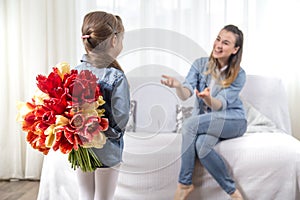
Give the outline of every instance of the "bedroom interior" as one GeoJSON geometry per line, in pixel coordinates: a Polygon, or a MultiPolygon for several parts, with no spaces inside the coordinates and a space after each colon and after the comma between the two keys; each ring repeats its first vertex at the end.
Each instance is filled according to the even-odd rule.
{"type": "MultiPolygon", "coordinates": [[[[231,172],[240,187],[245,199],[263,200],[268,199],[300,199],[299,175],[300,165],[300,142],[290,135],[289,111],[287,105],[287,98],[282,80],[276,78],[254,75],[248,75],[246,84],[241,94],[247,113],[248,126],[246,134],[242,137],[222,142],[216,146],[216,150],[220,152],[232,170],[231,172]],[[277,90],[269,90],[275,86],[277,90]],[[277,92],[282,93],[278,98],[277,92]],[[274,99],[271,103],[268,99],[274,99]]],[[[176,186],[177,175],[180,167],[180,152],[181,136],[178,130],[185,114],[182,108],[187,108],[193,106],[193,101],[187,102],[180,102],[173,91],[158,83],[159,76],[148,76],[146,72],[143,77],[127,76],[131,87],[131,96],[136,105],[131,112],[131,120],[124,138],[125,144],[122,164],[115,196],[115,200],[162,199],[172,199],[176,186]],[[182,105],[181,109],[176,109],[177,105],[182,105]]],[[[51,152],[44,160],[38,199],[76,199],[78,190],[74,190],[79,184],[65,156],[57,156],[56,152],[51,152]]],[[[227,194],[219,188],[217,184],[203,167],[198,162],[193,179],[196,188],[189,199],[202,199],[221,200],[228,199],[227,194]]],[[[159,70],[159,66],[143,66],[140,68],[152,68],[175,75],[175,71],[171,69],[159,70]]],[[[142,72],[144,69],[135,69],[142,72]]]]}
{"type": "MultiPolygon", "coordinates": [[[[32,191],[40,200],[49,199],[77,199],[73,188],[77,183],[67,162],[66,155],[52,152],[45,157],[30,147],[26,142],[25,137],[15,119],[16,112],[15,104],[16,100],[28,100],[34,92],[36,74],[46,74],[54,64],[61,61],[67,61],[73,66],[77,65],[83,52],[80,37],[80,25],[84,14],[92,10],[103,10],[121,15],[126,31],[124,41],[124,49],[118,60],[124,68],[130,84],[133,109],[125,138],[124,160],[116,193],[116,200],[129,200],[140,199],[146,195],[148,199],[171,199],[176,186],[180,162],[180,127],[183,119],[189,115],[189,108],[193,106],[193,99],[183,102],[177,99],[173,91],[159,84],[161,74],[173,75],[183,80],[191,63],[195,58],[208,55],[216,32],[225,24],[232,23],[238,25],[245,33],[245,49],[242,66],[247,71],[247,83],[241,95],[244,101],[249,123],[247,134],[241,138],[219,144],[216,149],[221,152],[228,164],[232,165],[232,173],[246,199],[300,199],[300,124],[298,123],[300,115],[300,105],[296,102],[300,95],[300,69],[294,59],[298,57],[297,48],[300,29],[288,24],[296,23],[300,2],[293,0],[282,1],[216,0],[167,0],[163,2],[140,0],[134,5],[127,0],[79,1],[40,1],[36,0],[14,1],[2,0],[0,7],[0,26],[2,31],[0,37],[4,39],[0,46],[0,54],[1,72],[2,94],[6,94],[0,101],[2,106],[0,142],[0,190],[3,196],[2,183],[11,180],[32,180],[39,181],[39,190],[32,191]],[[262,197],[255,196],[263,189],[269,190],[262,197]],[[281,15],[283,6],[288,11],[281,15]]],[[[199,198],[217,200],[227,198],[226,194],[220,190],[210,176],[198,163],[195,173],[194,181],[196,188],[190,199],[199,198]]]]}

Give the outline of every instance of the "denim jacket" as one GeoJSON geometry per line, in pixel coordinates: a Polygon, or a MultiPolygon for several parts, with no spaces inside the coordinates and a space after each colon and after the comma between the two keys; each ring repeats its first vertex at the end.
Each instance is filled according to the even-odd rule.
{"type": "MultiPolygon", "coordinates": [[[[217,111],[213,111],[214,116],[217,117],[227,119],[246,119],[245,113],[242,101],[240,99],[239,95],[245,83],[246,79],[246,75],[245,71],[241,68],[236,79],[232,82],[230,86],[226,88],[222,88],[220,84],[215,84],[211,90],[211,96],[221,101],[222,103],[222,108],[217,111]]],[[[194,89],[198,89],[198,91],[202,91],[209,86],[212,78],[211,74],[207,75],[203,72],[206,72],[208,68],[207,64],[209,59],[208,57],[200,58],[194,61],[183,84],[183,86],[190,90],[193,95],[194,89]]],[[[196,98],[193,113],[195,115],[203,114],[204,110],[205,104],[201,98],[196,98]]],[[[209,108],[208,110],[210,113],[211,111],[209,108]]]]}
{"type": "Polygon", "coordinates": [[[81,61],[82,63],[74,68],[79,71],[84,70],[90,70],[98,79],[98,84],[100,84],[100,89],[102,94],[105,101],[103,107],[105,110],[105,116],[109,121],[109,125],[108,130],[103,133],[108,137],[106,143],[102,149],[93,148],[93,150],[99,159],[105,167],[110,167],[115,165],[121,162],[122,158],[123,146],[123,135],[125,131],[125,128],[129,118],[130,102],[130,98],[129,87],[127,79],[124,73],[118,69],[112,68],[97,68],[92,66],[87,60],[85,54],[81,61]]]}

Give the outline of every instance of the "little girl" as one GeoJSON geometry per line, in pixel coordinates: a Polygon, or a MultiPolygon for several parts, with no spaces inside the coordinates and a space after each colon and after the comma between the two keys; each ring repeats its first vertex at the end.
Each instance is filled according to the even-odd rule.
{"type": "Polygon", "coordinates": [[[97,11],[86,14],[84,18],[82,28],[82,39],[87,54],[83,55],[81,62],[76,68],[78,70],[90,70],[98,79],[98,84],[100,84],[101,92],[106,103],[104,104],[105,116],[109,121],[109,128],[104,133],[108,139],[106,143],[102,149],[93,148],[93,150],[103,165],[102,167],[97,169],[93,172],[83,172],[78,168],[77,174],[79,185],[79,200],[112,200],[114,195],[115,190],[119,173],[118,168],[122,159],[123,145],[123,135],[129,118],[130,98],[128,83],[125,75],[121,67],[116,60],[123,47],[122,43],[124,32],[124,28],[120,17],[105,12],[97,11]]]}

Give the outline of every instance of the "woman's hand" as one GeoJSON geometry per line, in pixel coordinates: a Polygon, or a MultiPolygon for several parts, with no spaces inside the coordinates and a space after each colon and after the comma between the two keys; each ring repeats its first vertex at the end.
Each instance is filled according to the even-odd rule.
{"type": "Polygon", "coordinates": [[[188,89],[184,87],[183,86],[180,81],[179,82],[176,78],[165,75],[162,75],[162,78],[166,79],[161,81],[162,84],[167,86],[171,88],[175,88],[176,89],[176,93],[178,97],[182,100],[186,100],[187,99],[192,95],[189,89],[188,89]]]}
{"type": "Polygon", "coordinates": [[[196,89],[195,88],[195,92],[196,96],[197,96],[203,99],[208,99],[206,98],[210,97],[210,89],[209,88],[205,88],[204,90],[200,92],[196,89]]]}
{"type": "Polygon", "coordinates": [[[209,88],[205,88],[204,90],[200,92],[196,89],[195,92],[196,96],[203,99],[204,103],[208,106],[213,110],[217,111],[221,109],[222,107],[222,102],[219,100],[215,98],[211,97],[210,90],[209,88]]]}
{"type": "Polygon", "coordinates": [[[162,75],[162,79],[163,78],[166,80],[161,80],[161,83],[171,88],[177,88],[181,87],[181,84],[176,78],[165,75],[162,75]]]}

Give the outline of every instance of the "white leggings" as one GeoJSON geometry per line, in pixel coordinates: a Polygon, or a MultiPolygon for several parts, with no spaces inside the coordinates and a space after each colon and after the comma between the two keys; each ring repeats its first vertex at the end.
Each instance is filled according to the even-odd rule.
{"type": "Polygon", "coordinates": [[[76,170],[77,172],[77,177],[79,185],[79,200],[113,200],[114,194],[116,188],[119,172],[119,165],[118,167],[108,168],[99,168],[97,169],[93,172],[84,172],[80,169],[76,170]]]}

